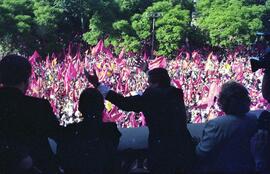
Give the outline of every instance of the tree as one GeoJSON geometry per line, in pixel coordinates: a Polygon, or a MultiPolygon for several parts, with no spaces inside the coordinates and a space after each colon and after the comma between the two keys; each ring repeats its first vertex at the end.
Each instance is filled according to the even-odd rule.
{"type": "Polygon", "coordinates": [[[36,49],[42,48],[43,52],[47,52],[51,47],[56,48],[57,39],[55,31],[57,27],[58,18],[62,11],[52,5],[49,1],[35,0],[34,1],[28,0],[3,0],[0,4],[1,13],[0,24],[1,28],[0,33],[0,43],[2,48],[7,51],[12,51],[16,50],[22,54],[29,55],[36,49]],[[53,42],[53,46],[49,44],[53,42]]]}
{"type": "Polygon", "coordinates": [[[140,41],[149,39],[151,35],[151,18],[148,14],[159,12],[163,15],[156,19],[156,37],[157,45],[156,50],[159,55],[165,55],[171,57],[175,51],[179,48],[181,41],[185,38],[186,34],[189,30],[189,21],[190,23],[189,11],[182,9],[181,5],[173,5],[173,3],[169,1],[159,1],[161,2],[156,2],[151,6],[147,8],[143,14],[135,14],[131,19],[132,27],[136,33],[138,38],[140,41]]]}
{"type": "Polygon", "coordinates": [[[203,32],[208,34],[209,41],[212,46],[231,47],[241,44],[249,44],[255,35],[255,32],[260,30],[264,27],[261,18],[266,10],[265,6],[261,5],[246,3],[246,0],[230,0],[226,1],[220,0],[201,0],[197,2],[196,8],[198,16],[197,17],[196,24],[203,32]]]}

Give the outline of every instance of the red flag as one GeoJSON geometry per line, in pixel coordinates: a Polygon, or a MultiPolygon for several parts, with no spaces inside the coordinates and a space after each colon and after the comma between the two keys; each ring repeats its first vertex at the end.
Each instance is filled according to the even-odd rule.
{"type": "Polygon", "coordinates": [[[149,69],[151,70],[155,68],[165,68],[167,65],[166,58],[161,56],[162,57],[159,57],[155,59],[149,63],[149,69]]]}

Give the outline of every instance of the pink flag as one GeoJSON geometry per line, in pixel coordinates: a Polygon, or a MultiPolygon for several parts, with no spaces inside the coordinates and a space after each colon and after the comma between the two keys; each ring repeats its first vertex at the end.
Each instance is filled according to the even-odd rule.
{"type": "Polygon", "coordinates": [[[125,52],[125,48],[122,48],[122,49],[118,57],[119,60],[122,60],[124,57],[125,52]]]}
{"type": "Polygon", "coordinates": [[[75,56],[79,61],[81,58],[81,44],[79,44],[77,48],[77,51],[75,56]]]}
{"type": "Polygon", "coordinates": [[[36,51],[34,51],[33,55],[29,58],[29,62],[32,64],[34,64],[35,63],[37,58],[40,58],[40,56],[38,52],[36,51]]]}
{"type": "Polygon", "coordinates": [[[182,85],[181,86],[181,81],[177,79],[174,79],[172,80],[174,84],[175,84],[177,88],[181,89],[182,85]]]}
{"type": "Polygon", "coordinates": [[[210,87],[209,89],[208,102],[208,107],[212,106],[214,103],[214,99],[218,94],[220,90],[217,82],[213,82],[210,87]]]}
{"type": "Polygon", "coordinates": [[[198,51],[193,51],[192,54],[192,59],[197,59],[199,54],[198,51]]]}
{"type": "Polygon", "coordinates": [[[201,115],[197,114],[194,121],[196,123],[201,123],[202,122],[201,115]]]}
{"type": "Polygon", "coordinates": [[[110,116],[105,110],[102,114],[102,121],[106,123],[107,122],[111,122],[110,116]]]}
{"type": "Polygon", "coordinates": [[[49,55],[47,55],[46,60],[46,61],[45,65],[47,69],[50,68],[51,64],[50,60],[49,55]]]}
{"type": "Polygon", "coordinates": [[[92,51],[92,55],[96,55],[103,51],[104,47],[103,39],[102,41],[101,39],[95,47],[93,47],[92,51]]]}
{"type": "Polygon", "coordinates": [[[70,79],[72,79],[76,77],[77,73],[75,68],[72,62],[70,62],[68,68],[67,72],[70,79]]]}
{"type": "Polygon", "coordinates": [[[140,118],[139,118],[141,121],[142,126],[146,126],[146,122],[145,117],[141,112],[140,114],[140,118]]]}
{"type": "Polygon", "coordinates": [[[110,58],[113,58],[113,55],[110,49],[106,48],[103,48],[103,52],[110,58]]]}
{"type": "Polygon", "coordinates": [[[207,60],[207,61],[211,61],[212,60],[213,52],[212,52],[208,55],[207,60]]]}
{"type": "Polygon", "coordinates": [[[70,41],[68,47],[68,51],[67,55],[71,55],[72,49],[72,43],[70,41]]]}
{"type": "Polygon", "coordinates": [[[161,56],[162,57],[159,57],[151,61],[150,61],[149,65],[149,69],[151,70],[157,68],[165,68],[167,65],[166,58],[161,56]]]}
{"type": "Polygon", "coordinates": [[[129,115],[131,125],[133,128],[138,126],[137,125],[135,117],[135,113],[133,112],[129,115]]]}
{"type": "Polygon", "coordinates": [[[143,60],[147,61],[149,57],[149,54],[148,56],[146,51],[145,51],[143,56],[143,60]]]}

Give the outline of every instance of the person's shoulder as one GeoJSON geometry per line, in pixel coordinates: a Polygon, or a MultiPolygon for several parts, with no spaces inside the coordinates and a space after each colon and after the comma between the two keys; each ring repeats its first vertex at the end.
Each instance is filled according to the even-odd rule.
{"type": "Polygon", "coordinates": [[[42,115],[42,111],[47,111],[52,110],[51,106],[48,100],[40,98],[29,96],[25,96],[24,99],[24,106],[27,108],[32,108],[30,109],[34,111],[34,110],[39,111],[42,115]]]}
{"type": "Polygon", "coordinates": [[[29,96],[25,96],[25,102],[28,104],[44,105],[48,105],[49,103],[50,102],[46,99],[40,98],[29,96]]]}
{"type": "Polygon", "coordinates": [[[107,123],[103,123],[103,129],[109,132],[109,131],[114,130],[118,130],[116,123],[110,122],[105,122],[107,123]]]}
{"type": "Polygon", "coordinates": [[[215,118],[208,121],[207,123],[209,124],[213,124],[218,125],[223,124],[232,120],[233,118],[233,117],[226,115],[222,115],[224,116],[219,116],[215,118]]]}
{"type": "Polygon", "coordinates": [[[103,132],[105,135],[109,135],[119,137],[121,136],[121,134],[117,127],[116,123],[112,122],[106,122],[108,123],[103,123],[103,132]]]}

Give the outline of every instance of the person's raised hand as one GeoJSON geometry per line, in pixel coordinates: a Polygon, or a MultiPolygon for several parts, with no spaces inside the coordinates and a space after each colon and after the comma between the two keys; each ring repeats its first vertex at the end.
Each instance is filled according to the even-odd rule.
{"type": "Polygon", "coordinates": [[[135,65],[137,67],[141,69],[142,71],[147,72],[149,70],[148,63],[146,60],[141,59],[137,59],[135,65]]]}
{"type": "Polygon", "coordinates": [[[98,87],[100,83],[99,82],[98,76],[97,75],[95,71],[95,69],[93,75],[90,75],[88,71],[85,69],[84,68],[84,73],[88,81],[96,88],[98,87]]]}

